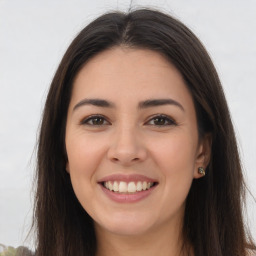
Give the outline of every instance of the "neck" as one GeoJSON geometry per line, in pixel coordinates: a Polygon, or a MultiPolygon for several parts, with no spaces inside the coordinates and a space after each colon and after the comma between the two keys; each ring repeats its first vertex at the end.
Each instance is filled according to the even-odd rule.
{"type": "Polygon", "coordinates": [[[97,256],[126,256],[130,255],[137,256],[145,255],[150,256],[179,256],[192,255],[194,254],[189,254],[187,250],[183,248],[184,242],[180,224],[179,227],[177,226],[171,230],[170,230],[169,226],[160,228],[162,229],[152,230],[151,232],[147,232],[147,234],[133,235],[121,235],[112,233],[107,231],[103,231],[97,232],[98,228],[96,226],[97,242],[97,256]]]}

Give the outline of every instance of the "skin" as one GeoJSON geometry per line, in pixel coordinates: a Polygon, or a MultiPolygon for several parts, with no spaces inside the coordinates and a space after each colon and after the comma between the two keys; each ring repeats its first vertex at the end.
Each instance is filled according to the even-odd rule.
{"type": "Polygon", "coordinates": [[[68,111],[66,130],[66,145],[68,160],[66,168],[70,175],[75,194],[83,207],[94,220],[96,235],[98,242],[98,256],[107,255],[178,255],[183,241],[181,232],[186,198],[193,180],[202,177],[198,172],[198,167],[206,167],[209,161],[210,149],[210,140],[208,135],[199,140],[196,115],[195,109],[191,95],[184,82],[180,73],[173,65],[157,52],[143,49],[131,49],[123,47],[116,47],[101,53],[92,58],[79,72],[74,82],[71,100],[68,111]],[[144,175],[157,181],[157,185],[148,197],[133,203],[119,203],[112,200],[104,193],[98,181],[111,174],[139,174],[144,175]],[[178,103],[139,108],[139,103],[151,99],[171,99],[178,103]],[[103,107],[80,103],[85,99],[102,99],[112,103],[113,107],[103,107]],[[87,119],[94,114],[104,116],[97,119],[87,119]],[[161,114],[169,117],[161,120],[156,118],[161,114]]]}

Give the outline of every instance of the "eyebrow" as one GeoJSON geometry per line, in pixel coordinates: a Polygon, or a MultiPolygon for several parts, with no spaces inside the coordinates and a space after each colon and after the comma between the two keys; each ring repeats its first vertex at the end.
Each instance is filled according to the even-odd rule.
{"type": "Polygon", "coordinates": [[[144,109],[142,108],[147,108],[152,107],[166,105],[173,105],[178,107],[182,110],[185,111],[183,106],[178,102],[172,99],[150,99],[139,103],[139,108],[144,109]]]}
{"type": "MultiPolygon", "coordinates": [[[[173,105],[178,107],[183,111],[185,111],[182,105],[178,102],[172,99],[168,99],[170,98],[166,99],[150,99],[145,101],[139,102],[138,107],[139,109],[143,109],[153,107],[167,105],[173,105]]],[[[83,99],[74,106],[73,111],[82,106],[89,105],[91,105],[99,107],[110,108],[114,108],[115,106],[116,105],[112,102],[106,100],[100,99],[83,99]]]]}
{"type": "Polygon", "coordinates": [[[104,107],[113,108],[114,106],[114,104],[108,101],[101,99],[84,99],[78,103],[74,106],[73,111],[82,106],[87,105],[91,105],[99,107],[104,107]]]}

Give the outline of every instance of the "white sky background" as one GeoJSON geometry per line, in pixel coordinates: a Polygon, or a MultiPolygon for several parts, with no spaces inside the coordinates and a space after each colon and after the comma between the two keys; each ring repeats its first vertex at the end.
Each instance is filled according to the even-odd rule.
{"type": "MultiPolygon", "coordinates": [[[[129,1],[123,0],[95,0],[91,1],[79,0],[0,0],[0,243],[16,246],[23,244],[31,218],[32,212],[31,193],[34,168],[34,159],[33,152],[36,141],[36,135],[43,105],[49,85],[62,55],[73,38],[86,24],[97,16],[110,9],[128,10],[129,1]]],[[[133,1],[133,6],[154,6],[169,12],[179,18],[192,29],[205,45],[211,55],[220,75],[233,118],[248,183],[252,193],[256,198],[256,172],[254,163],[256,158],[256,37],[256,1],[250,0],[163,0],[148,1],[133,1]]],[[[249,199],[249,222],[255,238],[256,234],[256,203],[249,199]]]]}

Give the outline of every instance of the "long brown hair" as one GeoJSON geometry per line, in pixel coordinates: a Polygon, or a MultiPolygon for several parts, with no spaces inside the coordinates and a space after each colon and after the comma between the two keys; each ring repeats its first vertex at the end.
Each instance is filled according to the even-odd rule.
{"type": "Polygon", "coordinates": [[[80,32],[68,48],[57,70],[52,82],[45,105],[38,144],[37,181],[37,190],[35,204],[35,225],[37,232],[37,256],[63,256],[84,255],[91,256],[95,255],[97,244],[92,219],[81,206],[73,191],[69,176],[65,169],[67,159],[65,149],[65,131],[67,112],[72,91],[72,85],[75,77],[86,62],[98,53],[115,46],[123,45],[127,47],[148,49],[159,52],[167,58],[180,72],[193,97],[197,114],[199,134],[202,135],[207,132],[212,134],[212,153],[210,163],[206,170],[207,175],[203,179],[194,180],[187,198],[183,229],[185,241],[193,246],[194,251],[196,256],[245,256],[248,238],[245,231],[242,212],[245,188],[235,136],[228,108],[218,75],[208,54],[196,36],[185,26],[181,22],[170,16],[154,10],[140,9],[128,13],[114,12],[103,15],[91,23],[80,32]]]}

